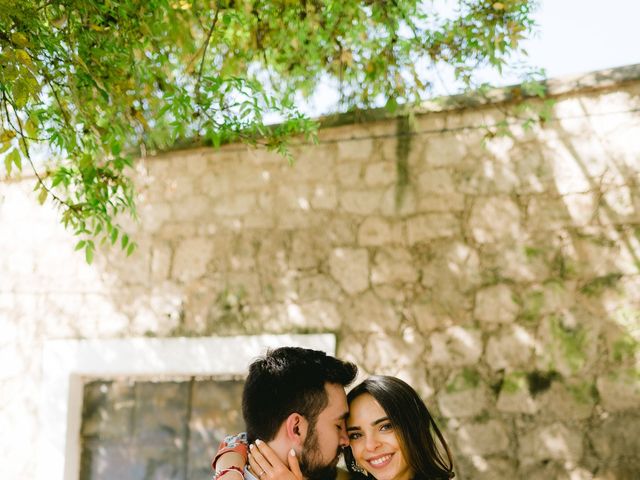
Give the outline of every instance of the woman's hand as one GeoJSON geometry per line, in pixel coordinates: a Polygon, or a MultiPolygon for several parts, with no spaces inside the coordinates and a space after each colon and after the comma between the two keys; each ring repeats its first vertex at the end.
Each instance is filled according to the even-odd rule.
{"type": "Polygon", "coordinates": [[[259,480],[302,480],[303,478],[295,452],[292,448],[287,455],[288,466],[282,462],[268,445],[260,440],[256,440],[255,444],[250,445],[249,462],[252,471],[259,480]]]}

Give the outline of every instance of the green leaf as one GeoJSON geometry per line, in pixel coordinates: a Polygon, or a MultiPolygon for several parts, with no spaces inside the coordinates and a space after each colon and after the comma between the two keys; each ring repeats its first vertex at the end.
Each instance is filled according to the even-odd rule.
{"type": "Polygon", "coordinates": [[[85,247],[85,259],[87,264],[91,264],[93,260],[94,253],[94,249],[93,248],[90,244],[86,244],[85,247]]]}
{"type": "Polygon", "coordinates": [[[6,154],[4,158],[4,163],[7,176],[11,175],[12,170],[12,166],[13,162],[9,154],[6,154]]]}
{"type": "Polygon", "coordinates": [[[22,160],[20,151],[18,149],[14,149],[9,153],[5,159],[5,168],[6,166],[8,171],[10,171],[10,167],[11,166],[7,167],[7,160],[8,161],[17,167],[18,171],[22,171],[22,160]]]}
{"type": "Polygon", "coordinates": [[[119,234],[119,230],[115,227],[112,227],[112,229],[110,235],[110,241],[113,246],[117,240],[119,234]]]}
{"type": "Polygon", "coordinates": [[[127,234],[124,234],[121,239],[121,246],[124,250],[129,242],[129,238],[127,234]]]}
{"type": "Polygon", "coordinates": [[[74,249],[76,251],[80,250],[80,249],[84,248],[86,242],[84,241],[86,240],[80,240],[76,245],[74,249]]]}
{"type": "Polygon", "coordinates": [[[43,205],[47,198],[48,193],[46,189],[43,187],[42,187],[38,196],[38,203],[41,205],[43,205]]]}

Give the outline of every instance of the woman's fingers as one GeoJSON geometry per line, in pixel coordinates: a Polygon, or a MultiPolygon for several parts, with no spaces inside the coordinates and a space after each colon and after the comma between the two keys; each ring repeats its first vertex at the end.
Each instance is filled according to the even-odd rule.
{"type": "Polygon", "coordinates": [[[295,471],[290,470],[291,460],[288,458],[288,465],[282,462],[273,450],[265,443],[256,439],[256,444],[250,446],[250,455],[249,460],[254,474],[259,477],[259,480],[302,480],[302,475],[297,460],[293,459],[295,471]]]}
{"type": "Polygon", "coordinates": [[[259,480],[266,480],[262,478],[272,470],[271,464],[264,457],[257,447],[252,444],[250,448],[249,462],[252,470],[259,480]]]}
{"type": "Polygon", "coordinates": [[[293,448],[289,451],[288,458],[289,469],[298,480],[302,480],[303,476],[300,468],[297,456],[293,448]]]}
{"type": "Polygon", "coordinates": [[[286,466],[279,458],[276,454],[271,447],[264,442],[258,439],[255,443],[257,449],[268,462],[271,467],[277,468],[286,466]]]}

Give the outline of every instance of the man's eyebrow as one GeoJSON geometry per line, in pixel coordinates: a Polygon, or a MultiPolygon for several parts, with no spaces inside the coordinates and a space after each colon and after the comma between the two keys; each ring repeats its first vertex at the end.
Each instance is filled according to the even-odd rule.
{"type": "Polygon", "coordinates": [[[339,420],[346,420],[346,419],[349,415],[349,411],[347,411],[338,417],[336,418],[339,420]]]}

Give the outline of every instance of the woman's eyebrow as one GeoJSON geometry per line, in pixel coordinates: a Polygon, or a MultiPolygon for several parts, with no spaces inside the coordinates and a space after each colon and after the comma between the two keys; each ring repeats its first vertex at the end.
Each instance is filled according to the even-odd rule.
{"type": "MultiPolygon", "coordinates": [[[[388,417],[383,417],[381,418],[376,420],[371,423],[372,426],[374,426],[378,424],[389,420],[388,417]]],[[[356,425],[348,427],[347,426],[347,431],[360,430],[360,427],[356,425]]]]}
{"type": "Polygon", "coordinates": [[[388,417],[383,417],[381,418],[380,418],[371,423],[372,426],[374,426],[385,421],[387,421],[389,420],[388,417]]]}

